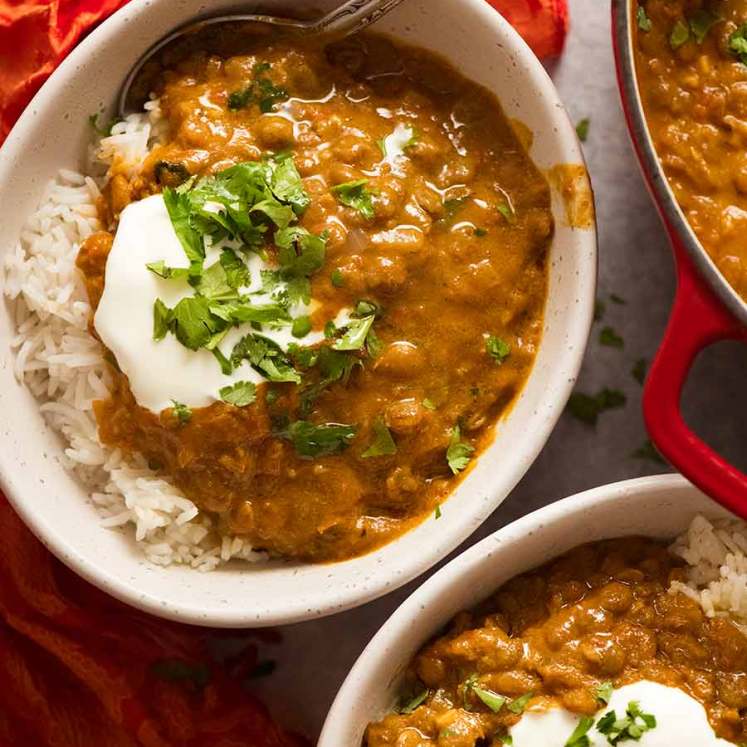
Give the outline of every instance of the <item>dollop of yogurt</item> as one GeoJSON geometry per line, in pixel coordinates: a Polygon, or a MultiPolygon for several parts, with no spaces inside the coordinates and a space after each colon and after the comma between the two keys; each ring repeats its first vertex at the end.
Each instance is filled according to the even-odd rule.
{"type": "MultiPolygon", "coordinates": [[[[598,719],[613,709],[619,719],[623,717],[630,702],[637,701],[641,711],[656,716],[656,726],[643,733],[639,741],[629,742],[639,747],[734,747],[732,743],[717,737],[709,724],[705,710],[700,703],[678,688],[644,680],[614,690],[609,703],[595,715],[594,724],[586,734],[592,747],[609,747],[608,738],[597,730],[598,719]]],[[[578,716],[560,708],[555,708],[542,711],[527,711],[510,731],[514,747],[564,747],[580,720],[578,716]]]]}
{"type": "MultiPolygon", "coordinates": [[[[157,413],[177,402],[193,407],[206,407],[219,399],[219,390],[238,381],[262,382],[266,379],[245,362],[229,375],[223,374],[213,354],[205,349],[194,351],[185,347],[170,333],[158,342],[153,339],[153,308],[155,300],[159,298],[171,309],[183,298],[194,294],[186,280],[161,278],[146,268],[147,263],[163,260],[170,267],[188,267],[189,263],[171,221],[162,196],[158,194],[130,204],[123,210],[106,266],[104,291],[94,318],[94,326],[101,340],[114,355],[121,370],[128,377],[131,390],[140,405],[157,413]]],[[[275,328],[263,327],[261,334],[273,340],[285,350],[291,341],[304,345],[316,344],[324,338],[323,331],[313,331],[300,340],[293,339],[289,326],[275,328]]],[[[251,287],[242,290],[255,293],[261,285],[260,270],[270,268],[258,255],[252,255],[248,263],[251,276],[251,287]]],[[[221,352],[229,358],[234,345],[251,329],[244,325],[230,330],[219,345],[221,352]]],[[[205,267],[218,259],[219,251],[207,252],[205,267]]],[[[350,317],[343,313],[335,321],[341,326],[350,317]]],[[[294,315],[308,313],[308,309],[292,309],[294,315]]],[[[269,301],[258,297],[257,304],[269,301]]]]}

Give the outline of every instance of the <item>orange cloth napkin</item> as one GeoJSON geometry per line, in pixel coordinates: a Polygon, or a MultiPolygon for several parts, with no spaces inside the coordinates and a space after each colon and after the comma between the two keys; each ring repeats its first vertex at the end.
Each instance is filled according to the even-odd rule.
{"type": "MultiPolygon", "coordinates": [[[[240,684],[256,662],[256,650],[251,646],[240,660],[217,663],[210,660],[204,630],[158,620],[121,604],[84,582],[60,563],[26,529],[0,493],[0,747],[270,747],[299,747],[307,743],[283,732],[273,722],[264,708],[240,684]]],[[[92,27],[125,4],[127,0],[0,0],[0,144],[35,92],[64,57],[92,27]]],[[[541,57],[561,52],[568,23],[566,0],[491,0],[541,57]]]]}
{"type": "MultiPolygon", "coordinates": [[[[129,0],[0,0],[0,144],[4,140],[12,126],[32,97],[54,69],[84,35],[94,26],[124,5],[129,0]]],[[[568,24],[567,0],[486,0],[507,18],[540,57],[560,54],[562,50],[568,24]]]]}

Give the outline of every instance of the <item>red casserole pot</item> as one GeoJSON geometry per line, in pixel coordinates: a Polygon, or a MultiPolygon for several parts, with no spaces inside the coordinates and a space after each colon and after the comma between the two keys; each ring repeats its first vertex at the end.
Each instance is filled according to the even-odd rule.
{"type": "Polygon", "coordinates": [[[634,47],[635,0],[612,0],[612,31],[619,89],[630,135],[644,176],[669,236],[677,266],[677,292],[664,337],[646,380],[643,397],[644,419],[651,438],[659,450],[683,475],[724,506],[742,517],[747,519],[747,476],[717,454],[686,425],[680,410],[681,393],[692,364],[700,351],[714,342],[727,339],[747,341],[747,305],[721,274],[696,236],[678,205],[655,151],[646,123],[635,72],[634,47]]]}

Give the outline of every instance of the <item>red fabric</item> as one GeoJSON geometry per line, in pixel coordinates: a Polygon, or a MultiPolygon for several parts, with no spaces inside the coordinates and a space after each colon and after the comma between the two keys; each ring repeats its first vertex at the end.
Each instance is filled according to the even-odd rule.
{"type": "Polygon", "coordinates": [[[0,720],[0,746],[7,747],[301,747],[308,743],[281,732],[264,709],[242,686],[241,680],[256,662],[256,649],[252,646],[239,659],[218,664],[211,661],[206,646],[204,630],[157,619],[119,603],[77,577],[52,556],[24,526],[5,499],[0,495],[0,720]],[[184,672],[203,675],[205,683],[178,677],[184,672]]]}
{"type": "MultiPolygon", "coordinates": [[[[0,0],[0,145],[34,94],[55,68],[81,38],[95,25],[126,4],[129,0],[0,0]]],[[[540,57],[560,54],[562,50],[568,24],[567,0],[486,0],[510,21],[540,57]]]]}
{"type": "Polygon", "coordinates": [[[539,57],[557,56],[562,52],[568,29],[568,13],[567,0],[488,0],[516,29],[539,57]]]}

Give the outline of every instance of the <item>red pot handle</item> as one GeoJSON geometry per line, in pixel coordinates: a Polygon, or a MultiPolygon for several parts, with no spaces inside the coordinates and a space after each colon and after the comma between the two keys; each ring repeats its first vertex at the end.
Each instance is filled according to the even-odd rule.
{"type": "Polygon", "coordinates": [[[688,428],[680,412],[681,393],[694,359],[700,351],[714,342],[726,339],[747,340],[747,330],[730,315],[700,276],[675,233],[669,230],[676,259],[678,283],[676,297],[663,341],[659,348],[645,385],[643,400],[644,419],[651,438],[664,457],[688,479],[728,509],[747,519],[747,476],[721,457],[688,428]]]}

